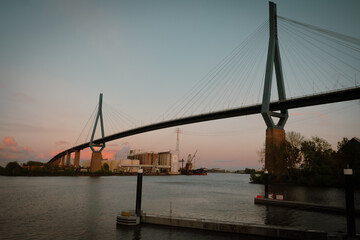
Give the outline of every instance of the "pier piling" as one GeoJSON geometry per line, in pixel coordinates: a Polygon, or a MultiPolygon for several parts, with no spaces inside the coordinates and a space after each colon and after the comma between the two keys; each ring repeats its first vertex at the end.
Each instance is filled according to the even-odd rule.
{"type": "Polygon", "coordinates": [[[136,203],[136,214],[139,218],[141,215],[141,207],[142,189],[142,183],[143,173],[143,169],[140,168],[138,171],[137,176],[137,186],[136,203]]]}
{"type": "Polygon", "coordinates": [[[344,169],[345,181],[345,188],[346,208],[347,224],[347,228],[348,236],[355,237],[356,233],[355,218],[354,197],[353,183],[352,178],[352,169],[344,169]]]}

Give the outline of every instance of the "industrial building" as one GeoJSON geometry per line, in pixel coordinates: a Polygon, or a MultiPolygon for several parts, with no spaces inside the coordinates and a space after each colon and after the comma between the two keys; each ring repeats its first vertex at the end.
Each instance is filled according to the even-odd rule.
{"type": "Polygon", "coordinates": [[[178,155],[175,150],[175,152],[167,151],[169,152],[162,152],[158,153],[159,158],[158,162],[158,168],[160,168],[167,169],[167,173],[170,174],[179,174],[179,170],[178,155]]]}
{"type": "MultiPolygon", "coordinates": [[[[179,170],[178,155],[177,151],[173,151],[161,152],[158,153],[154,152],[148,152],[140,150],[130,150],[128,154],[127,159],[117,160],[102,160],[100,165],[108,164],[110,172],[125,173],[136,173],[139,168],[143,169],[144,173],[153,174],[159,173],[170,174],[179,174],[179,170]]],[[[89,169],[90,167],[90,160],[82,161],[82,167],[89,169]]]]}
{"type": "MultiPolygon", "coordinates": [[[[120,172],[127,173],[136,173],[139,168],[140,168],[140,164],[139,160],[127,159],[123,159],[121,160],[102,160],[101,163],[102,167],[105,163],[109,165],[109,169],[111,172],[120,173],[120,172]]],[[[82,161],[82,168],[86,169],[90,169],[90,160],[84,160],[86,161],[82,161]]]]}
{"type": "Polygon", "coordinates": [[[145,172],[152,173],[180,174],[179,173],[178,160],[178,155],[175,150],[174,152],[171,151],[155,153],[156,152],[145,152],[141,150],[130,150],[128,155],[128,159],[136,159],[140,161],[140,165],[142,169],[143,168],[145,172]]]}
{"type": "Polygon", "coordinates": [[[117,168],[112,171],[114,172],[131,173],[136,173],[140,167],[140,161],[135,159],[125,159],[121,160],[117,160],[120,162],[117,164],[117,168]]]}
{"type": "Polygon", "coordinates": [[[141,150],[130,150],[127,157],[128,159],[137,160],[138,160],[141,167],[145,173],[156,173],[156,169],[158,158],[158,154],[153,152],[145,152],[141,150]]]}

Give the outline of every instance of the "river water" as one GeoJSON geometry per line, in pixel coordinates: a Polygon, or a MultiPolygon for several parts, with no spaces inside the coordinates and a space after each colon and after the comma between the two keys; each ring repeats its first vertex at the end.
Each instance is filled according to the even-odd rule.
{"type": "MultiPolygon", "coordinates": [[[[151,225],[145,225],[135,228],[116,227],[116,217],[119,212],[135,208],[136,188],[136,176],[80,177],[8,177],[0,176],[0,239],[143,239],[233,239],[231,234],[214,233],[197,230],[178,229],[151,225]]],[[[147,213],[198,218],[296,227],[306,229],[323,230],[329,232],[346,232],[346,217],[341,215],[297,210],[286,208],[257,205],[254,204],[254,197],[259,194],[263,194],[263,185],[249,184],[249,175],[213,173],[206,176],[144,176],[143,187],[142,210],[147,213]]],[[[291,200],[320,203],[325,205],[344,206],[345,202],[343,189],[329,188],[315,188],[292,186],[270,186],[270,191],[286,194],[286,200],[291,200]]],[[[355,198],[356,208],[360,209],[360,191],[356,190],[355,198]]],[[[360,219],[356,218],[357,230],[360,231],[360,219]]]]}

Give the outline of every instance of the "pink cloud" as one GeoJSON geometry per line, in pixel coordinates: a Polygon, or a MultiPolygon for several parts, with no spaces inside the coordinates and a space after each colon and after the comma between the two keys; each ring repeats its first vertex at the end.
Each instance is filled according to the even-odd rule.
{"type": "Polygon", "coordinates": [[[80,159],[85,160],[90,160],[91,158],[91,156],[92,152],[90,148],[87,148],[83,150],[80,152],[80,159]]]}
{"type": "Polygon", "coordinates": [[[64,150],[61,149],[57,149],[59,150],[56,150],[50,153],[51,158],[52,157],[58,154],[64,150]]]}
{"type": "Polygon", "coordinates": [[[3,144],[0,144],[0,152],[15,153],[29,153],[33,151],[27,146],[18,146],[14,139],[14,138],[7,136],[3,139],[3,144]]]}
{"type": "MultiPolygon", "coordinates": [[[[108,159],[110,160],[115,159],[115,156],[119,149],[109,149],[105,148],[102,152],[102,155],[103,159],[108,159]]],[[[82,150],[80,154],[80,158],[83,160],[90,160],[91,158],[92,152],[90,148],[88,148],[83,150],[82,150]]]]}
{"type": "Polygon", "coordinates": [[[11,136],[7,136],[3,139],[3,143],[8,146],[15,146],[17,145],[14,139],[15,138],[9,137],[11,136]]]}
{"type": "Polygon", "coordinates": [[[40,153],[36,158],[36,159],[45,160],[47,160],[45,158],[45,154],[44,153],[40,153]]]}
{"type": "Polygon", "coordinates": [[[13,137],[7,136],[3,139],[3,143],[0,146],[0,158],[1,160],[16,161],[20,161],[18,162],[32,160],[33,158],[33,153],[32,149],[27,146],[18,146],[18,145],[13,137]]]}
{"type": "MultiPolygon", "coordinates": [[[[119,157],[116,155],[122,150],[118,148],[111,149],[109,148],[105,148],[102,152],[102,155],[103,159],[107,159],[112,160],[119,157]]],[[[80,159],[83,160],[90,160],[92,155],[92,152],[90,148],[85,148],[87,149],[81,150],[80,155],[80,159]]]]}
{"type": "Polygon", "coordinates": [[[23,147],[24,151],[31,152],[32,152],[34,151],[30,148],[31,147],[25,146],[23,147]]]}
{"type": "Polygon", "coordinates": [[[323,114],[319,112],[306,112],[304,113],[290,113],[291,115],[296,116],[309,116],[314,115],[320,118],[325,118],[327,117],[323,114]]]}
{"type": "Polygon", "coordinates": [[[56,145],[69,145],[69,142],[62,140],[58,141],[57,140],[56,145]]]}
{"type": "Polygon", "coordinates": [[[120,150],[118,149],[104,149],[103,154],[103,159],[107,159],[111,160],[116,158],[115,157],[116,153],[120,150]]]}

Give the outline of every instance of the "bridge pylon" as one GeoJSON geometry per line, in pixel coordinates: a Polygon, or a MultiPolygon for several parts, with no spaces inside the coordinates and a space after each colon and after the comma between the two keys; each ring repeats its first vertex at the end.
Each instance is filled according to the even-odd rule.
{"type": "Polygon", "coordinates": [[[265,80],[261,113],[267,126],[266,134],[265,153],[265,167],[272,175],[279,176],[284,175],[286,171],[285,166],[280,151],[281,144],[285,141],[285,132],[284,127],[288,117],[288,109],[283,109],[276,112],[270,110],[270,102],[272,83],[273,72],[274,68],[277,82],[277,89],[279,100],[285,100],[286,98],[283,75],[278,39],[277,26],[277,21],[276,4],[272,2],[269,2],[269,30],[270,28],[268,51],[266,67],[265,80]],[[273,117],[278,118],[278,122],[274,123],[273,117]]]}
{"type": "Polygon", "coordinates": [[[100,93],[98,110],[94,126],[89,145],[92,151],[91,161],[90,166],[90,170],[91,172],[95,172],[101,170],[102,151],[105,147],[105,143],[99,144],[93,142],[95,134],[99,119],[100,119],[101,132],[101,136],[103,139],[104,135],[104,129],[102,111],[102,98],[103,94],[101,93],[100,93]]]}
{"type": "Polygon", "coordinates": [[[75,169],[79,169],[80,168],[79,164],[80,160],[80,150],[76,150],[75,153],[73,165],[75,169]]]}

